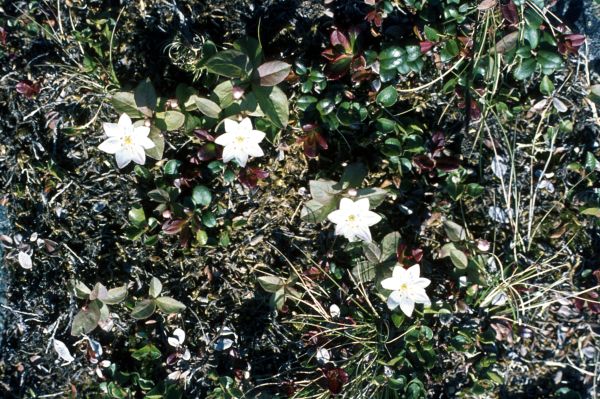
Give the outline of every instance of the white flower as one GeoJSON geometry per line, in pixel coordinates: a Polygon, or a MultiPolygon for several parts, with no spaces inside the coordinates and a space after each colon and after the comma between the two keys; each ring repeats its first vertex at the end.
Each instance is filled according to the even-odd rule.
{"type": "Polygon", "coordinates": [[[150,127],[144,126],[134,127],[131,120],[127,114],[122,114],[117,124],[113,123],[103,123],[103,127],[108,138],[97,147],[102,151],[111,154],[115,154],[117,166],[122,169],[132,161],[143,166],[145,162],[145,149],[150,149],[156,146],[148,136],[150,132],[150,127]]]}
{"type": "Polygon", "coordinates": [[[215,143],[224,147],[223,152],[223,162],[229,162],[234,158],[241,167],[245,166],[249,156],[258,157],[265,155],[259,144],[265,137],[265,133],[257,130],[253,130],[252,124],[250,118],[245,117],[240,123],[230,119],[224,119],[225,133],[216,138],[215,143]]]}
{"type": "Polygon", "coordinates": [[[381,216],[369,210],[369,198],[364,198],[354,201],[348,198],[342,198],[340,202],[340,208],[332,212],[328,215],[328,219],[332,222],[336,224],[335,231],[335,235],[342,235],[352,242],[360,239],[367,242],[371,242],[371,235],[369,227],[374,225],[381,220],[381,216]]]}
{"type": "Polygon", "coordinates": [[[420,277],[420,266],[416,264],[407,269],[399,265],[394,267],[392,277],[382,280],[381,284],[384,289],[392,291],[387,301],[388,308],[392,310],[399,306],[404,313],[410,317],[414,309],[416,303],[421,303],[429,306],[431,303],[425,289],[430,283],[429,279],[420,277]]]}

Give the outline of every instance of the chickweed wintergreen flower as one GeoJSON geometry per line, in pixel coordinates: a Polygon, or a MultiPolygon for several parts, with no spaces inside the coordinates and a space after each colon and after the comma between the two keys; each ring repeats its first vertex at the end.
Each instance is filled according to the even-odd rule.
{"type": "Polygon", "coordinates": [[[104,132],[108,137],[105,141],[100,144],[98,148],[102,151],[111,154],[115,154],[116,161],[119,168],[123,168],[133,161],[138,164],[143,165],[146,158],[145,153],[145,149],[150,149],[155,146],[154,142],[149,138],[150,128],[146,126],[142,126],[134,127],[132,122],[127,114],[122,114],[117,124],[113,123],[103,123],[104,132]]]}
{"type": "Polygon", "coordinates": [[[381,216],[369,210],[369,198],[364,198],[354,201],[348,198],[341,198],[339,209],[332,212],[328,215],[328,219],[332,222],[336,224],[335,231],[335,235],[344,235],[351,243],[359,239],[367,242],[371,242],[371,235],[369,227],[374,225],[381,220],[381,216]]]}
{"type": "Polygon", "coordinates": [[[230,119],[224,119],[225,133],[216,138],[215,143],[224,147],[223,152],[223,162],[227,163],[234,158],[241,167],[245,167],[249,157],[259,157],[265,155],[259,144],[265,137],[265,132],[254,130],[250,118],[245,117],[240,123],[230,119]]]}
{"type": "Polygon", "coordinates": [[[396,265],[393,270],[392,277],[382,280],[381,285],[384,289],[392,291],[386,303],[391,311],[399,307],[409,318],[412,314],[416,303],[421,303],[429,306],[431,303],[425,289],[430,283],[429,279],[420,277],[420,266],[416,264],[407,269],[400,265],[396,265]]]}

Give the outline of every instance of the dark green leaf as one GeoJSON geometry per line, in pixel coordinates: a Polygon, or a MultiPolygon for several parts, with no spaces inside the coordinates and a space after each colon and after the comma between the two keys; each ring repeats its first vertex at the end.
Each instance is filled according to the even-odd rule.
{"type": "Polygon", "coordinates": [[[134,97],[135,102],[138,110],[147,117],[152,117],[153,112],[156,106],[157,98],[156,92],[152,84],[149,79],[147,79],[138,84],[135,90],[134,97]]]}
{"type": "Polygon", "coordinates": [[[149,295],[153,298],[157,298],[160,294],[162,291],[162,284],[159,279],[155,278],[157,277],[152,277],[152,278],[149,285],[149,295]]]}
{"type": "Polygon", "coordinates": [[[285,285],[285,280],[279,277],[275,276],[260,276],[257,280],[261,286],[264,290],[271,293],[275,293],[285,285]]]}
{"type": "Polygon", "coordinates": [[[201,185],[194,187],[192,194],[192,201],[195,205],[208,206],[212,199],[212,194],[210,190],[206,186],[201,185]]]}
{"type": "Polygon", "coordinates": [[[215,74],[232,78],[240,78],[246,75],[250,69],[250,62],[247,55],[237,50],[229,50],[221,51],[205,62],[205,68],[210,72],[215,74]]]}
{"type": "Polygon", "coordinates": [[[219,115],[222,110],[220,106],[208,99],[199,97],[195,97],[195,103],[199,111],[205,115],[210,118],[217,119],[219,115]]]}
{"type": "Polygon", "coordinates": [[[176,130],[183,126],[185,119],[185,115],[178,111],[168,110],[170,111],[161,112],[156,114],[155,125],[160,129],[170,131],[176,130]]]}
{"type": "Polygon", "coordinates": [[[288,124],[289,112],[288,100],[284,92],[276,86],[270,87],[264,87],[253,85],[253,91],[259,104],[261,109],[270,121],[277,127],[281,129],[285,128],[288,124]]]}
{"type": "Polygon", "coordinates": [[[145,319],[151,316],[154,312],[156,308],[155,300],[151,299],[146,299],[139,302],[137,302],[131,314],[132,317],[136,319],[145,319]]]}
{"type": "Polygon", "coordinates": [[[179,313],[183,311],[186,307],[184,304],[170,297],[164,296],[156,299],[156,304],[163,312],[168,314],[179,313]]]}
{"type": "Polygon", "coordinates": [[[136,102],[133,93],[129,92],[116,92],[111,97],[111,102],[116,111],[120,113],[124,113],[133,118],[139,118],[144,116],[137,108],[136,102]]]}
{"type": "Polygon", "coordinates": [[[144,210],[141,206],[137,205],[138,206],[135,206],[129,211],[128,216],[131,223],[136,227],[140,228],[146,225],[146,218],[144,210]]]}
{"type": "Polygon", "coordinates": [[[165,143],[164,138],[160,130],[157,127],[153,126],[150,129],[149,137],[155,145],[153,148],[145,150],[146,155],[156,160],[161,160],[164,152],[165,143]]]}
{"type": "Polygon", "coordinates": [[[376,100],[378,104],[385,108],[391,107],[397,102],[398,96],[397,89],[393,86],[388,86],[381,91],[377,96],[376,100]]]}

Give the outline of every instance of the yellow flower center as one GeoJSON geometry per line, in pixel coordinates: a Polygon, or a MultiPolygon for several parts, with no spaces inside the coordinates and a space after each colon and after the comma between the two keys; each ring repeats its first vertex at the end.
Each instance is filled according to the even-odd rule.
{"type": "Polygon", "coordinates": [[[243,136],[237,136],[235,139],[235,141],[239,144],[243,144],[245,141],[245,137],[243,136]]]}
{"type": "Polygon", "coordinates": [[[352,223],[356,221],[357,219],[356,215],[355,215],[352,214],[347,217],[347,221],[352,223]]]}
{"type": "Polygon", "coordinates": [[[133,140],[131,136],[129,135],[125,135],[123,139],[124,145],[131,145],[133,144],[133,140]]]}
{"type": "Polygon", "coordinates": [[[408,287],[406,283],[402,283],[399,288],[399,291],[407,291],[408,289],[408,287]]]}

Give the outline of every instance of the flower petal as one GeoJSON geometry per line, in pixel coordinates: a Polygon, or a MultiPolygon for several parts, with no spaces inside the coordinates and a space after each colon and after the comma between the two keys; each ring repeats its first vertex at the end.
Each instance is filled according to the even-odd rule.
{"type": "Polygon", "coordinates": [[[228,146],[233,143],[235,136],[231,133],[224,133],[216,138],[214,142],[219,145],[224,146],[228,146]]]}
{"type": "Polygon", "coordinates": [[[357,225],[355,229],[354,230],[354,234],[359,238],[366,242],[371,242],[372,239],[370,231],[368,226],[362,225],[357,225]]]}
{"type": "Polygon", "coordinates": [[[249,133],[253,130],[253,127],[251,121],[249,117],[244,117],[238,125],[239,132],[240,131],[241,131],[249,133]]]}
{"type": "Polygon", "coordinates": [[[226,133],[229,133],[234,135],[238,134],[241,130],[240,128],[240,124],[232,119],[225,119],[224,121],[224,125],[226,133]]]}
{"type": "Polygon", "coordinates": [[[260,131],[256,130],[252,130],[250,135],[249,136],[253,142],[259,143],[264,139],[266,135],[265,132],[260,131]]]}
{"type": "Polygon", "coordinates": [[[354,201],[348,198],[342,198],[339,205],[339,210],[341,210],[352,211],[354,208],[354,201]]]}
{"type": "Polygon", "coordinates": [[[402,298],[402,296],[399,291],[395,291],[390,294],[390,295],[387,300],[388,309],[393,310],[399,306],[402,298]]]}
{"type": "Polygon", "coordinates": [[[256,157],[260,157],[264,155],[263,151],[259,145],[255,143],[247,143],[247,147],[245,148],[245,152],[250,156],[256,157]]]}
{"type": "Polygon", "coordinates": [[[145,160],[146,160],[144,148],[141,146],[131,146],[130,149],[131,155],[131,159],[136,163],[141,165],[145,164],[145,160]]]}
{"type": "Polygon", "coordinates": [[[403,266],[398,265],[394,267],[392,275],[395,279],[396,278],[404,280],[407,274],[406,268],[405,270],[403,266]]]}
{"type": "Polygon", "coordinates": [[[420,274],[420,268],[419,264],[416,264],[407,269],[408,275],[411,281],[412,280],[413,281],[419,278],[420,274]]]}
{"type": "Polygon", "coordinates": [[[148,137],[144,137],[135,139],[136,141],[135,140],[136,145],[140,146],[145,149],[150,149],[155,147],[155,143],[148,137]]]}
{"type": "Polygon", "coordinates": [[[368,226],[372,226],[378,223],[383,218],[378,214],[376,213],[371,211],[367,211],[367,212],[361,214],[361,218],[362,222],[368,226]]]}
{"type": "Polygon", "coordinates": [[[346,216],[346,212],[343,211],[338,209],[328,214],[327,219],[336,224],[343,224],[345,220],[346,216]]]}
{"type": "Polygon", "coordinates": [[[130,163],[132,159],[131,153],[127,150],[122,148],[115,154],[118,168],[122,169],[130,163]]]}
{"type": "Polygon", "coordinates": [[[419,278],[415,280],[412,282],[413,286],[419,288],[423,288],[423,289],[429,286],[431,282],[429,279],[420,277],[419,278]]]}
{"type": "Polygon", "coordinates": [[[415,304],[415,302],[410,298],[406,296],[402,296],[399,304],[402,311],[409,317],[411,316],[414,310],[415,304]]]}
{"type": "Polygon", "coordinates": [[[413,301],[414,299],[414,302],[428,305],[432,304],[427,294],[424,289],[414,289],[414,287],[411,291],[410,296],[413,301]]]}
{"type": "Polygon", "coordinates": [[[399,279],[394,277],[390,277],[385,279],[381,281],[381,285],[384,289],[394,291],[394,290],[398,290],[401,283],[399,279]]]}
{"type": "Polygon", "coordinates": [[[230,145],[228,145],[224,147],[222,154],[222,159],[224,163],[230,162],[231,160],[235,158],[236,152],[234,147],[230,145]]]}
{"type": "Polygon", "coordinates": [[[123,129],[122,129],[117,125],[119,124],[103,122],[103,127],[105,134],[109,137],[121,137],[123,134],[123,129]]]}
{"type": "Polygon", "coordinates": [[[120,117],[118,122],[118,126],[122,129],[127,129],[132,127],[132,121],[131,119],[127,114],[123,113],[120,117]]]}
{"type": "Polygon", "coordinates": [[[109,137],[109,138],[102,142],[98,147],[98,149],[102,151],[110,154],[114,154],[122,148],[122,143],[120,138],[116,137],[109,137]]]}
{"type": "Polygon", "coordinates": [[[136,139],[140,137],[148,137],[148,136],[150,132],[150,127],[144,126],[138,126],[133,129],[133,131],[132,135],[134,139],[136,139]]]}
{"type": "Polygon", "coordinates": [[[245,167],[248,159],[248,154],[244,152],[240,151],[237,151],[235,155],[235,159],[239,165],[239,166],[244,167],[245,167]]]}
{"type": "Polygon", "coordinates": [[[368,198],[362,198],[354,202],[355,208],[361,211],[368,211],[370,206],[370,203],[368,198]]]}

